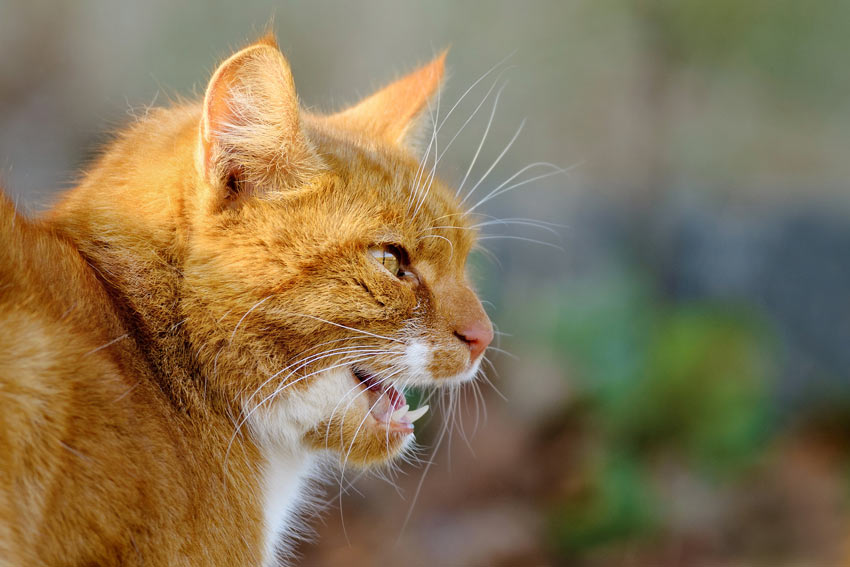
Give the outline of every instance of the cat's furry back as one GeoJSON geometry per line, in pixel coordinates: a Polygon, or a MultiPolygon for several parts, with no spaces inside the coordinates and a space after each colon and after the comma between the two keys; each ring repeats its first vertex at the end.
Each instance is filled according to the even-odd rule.
{"type": "Polygon", "coordinates": [[[463,272],[474,235],[452,192],[423,173],[405,145],[418,116],[442,79],[443,56],[341,113],[323,117],[300,111],[288,65],[272,40],[265,39],[233,55],[214,73],[203,102],[156,111],[121,134],[85,176],[42,220],[24,220],[0,194],[0,562],[16,565],[256,565],[273,563],[276,542],[292,528],[292,517],[318,455],[336,453],[347,466],[368,466],[388,461],[409,446],[415,417],[394,385],[438,386],[472,379],[493,331],[463,272]]]}

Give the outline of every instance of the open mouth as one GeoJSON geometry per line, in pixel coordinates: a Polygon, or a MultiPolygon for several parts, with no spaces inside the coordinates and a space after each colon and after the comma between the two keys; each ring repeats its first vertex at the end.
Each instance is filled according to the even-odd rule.
{"type": "Polygon", "coordinates": [[[404,394],[390,384],[388,380],[383,380],[370,374],[361,368],[353,368],[352,371],[354,375],[366,389],[371,416],[380,424],[385,424],[389,430],[405,433],[413,432],[413,423],[424,415],[429,409],[428,404],[412,411],[406,401],[404,394]]]}

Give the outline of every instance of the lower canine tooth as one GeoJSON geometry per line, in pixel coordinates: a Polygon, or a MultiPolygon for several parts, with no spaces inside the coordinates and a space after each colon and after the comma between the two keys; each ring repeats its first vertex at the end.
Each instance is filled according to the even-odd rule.
{"type": "Polygon", "coordinates": [[[392,413],[391,420],[396,421],[400,421],[401,418],[407,413],[409,409],[409,405],[405,405],[392,413]]]}
{"type": "Polygon", "coordinates": [[[411,424],[419,419],[428,411],[429,407],[427,404],[417,409],[409,412],[406,417],[411,424]]]}

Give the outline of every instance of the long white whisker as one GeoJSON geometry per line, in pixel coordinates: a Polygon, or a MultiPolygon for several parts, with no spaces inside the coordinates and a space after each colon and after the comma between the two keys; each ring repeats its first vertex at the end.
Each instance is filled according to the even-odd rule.
{"type": "MultiPolygon", "coordinates": [[[[410,214],[410,209],[416,199],[421,188],[420,181],[432,147],[435,149],[435,161],[437,156],[436,148],[437,144],[438,129],[437,122],[431,110],[430,100],[428,106],[428,111],[433,127],[432,132],[426,152],[421,161],[414,177],[413,185],[414,189],[410,194],[408,198],[408,202],[407,213],[410,214]]],[[[439,91],[438,92],[438,114],[439,112],[439,91]]]]}
{"type": "MultiPolygon", "coordinates": [[[[357,438],[362,427],[371,414],[372,410],[377,406],[386,394],[386,392],[382,392],[366,413],[356,429],[342,464],[340,478],[344,479],[345,472],[348,460],[357,438]]],[[[380,385],[403,370],[400,369],[378,381],[376,385],[380,385]]],[[[349,406],[361,395],[368,390],[363,390],[354,397],[346,407],[346,411],[349,406]]],[[[340,513],[342,516],[342,483],[340,486],[340,513]]],[[[342,426],[341,429],[341,435],[342,433],[342,426]]]]}
{"type": "MultiPolygon", "coordinates": [[[[342,403],[348,396],[352,392],[362,386],[362,383],[358,382],[343,395],[341,399],[337,403],[331,412],[330,416],[328,419],[328,424],[325,435],[326,439],[326,448],[328,444],[328,439],[330,432],[331,423],[334,415],[339,407],[342,403]]],[[[349,402],[345,409],[349,407],[351,402],[349,402]]],[[[380,373],[375,376],[380,376],[380,373]]]]}
{"type": "Polygon", "coordinates": [[[472,170],[483,147],[492,124],[501,94],[507,84],[505,83],[498,91],[496,95],[489,119],[484,132],[482,138],[470,164],[463,178],[456,191],[456,195],[460,195],[464,185],[472,170]]]}
{"type": "Polygon", "coordinates": [[[496,225],[503,226],[513,225],[524,226],[528,226],[549,232],[560,237],[560,233],[554,228],[530,219],[496,219],[475,224],[470,227],[472,229],[479,229],[488,226],[496,225]]]}
{"type": "Polygon", "coordinates": [[[500,76],[508,69],[504,69],[498,76],[480,102],[443,149],[437,159],[438,163],[446,153],[458,136],[464,131],[466,127],[474,118],[486,102],[498,83],[500,76]]]}
{"type": "Polygon", "coordinates": [[[509,177],[486,195],[483,199],[489,198],[498,194],[501,189],[528,170],[537,167],[548,167],[559,173],[567,170],[562,168],[561,168],[549,162],[533,162],[523,167],[509,177]]]}
{"type": "Polygon", "coordinates": [[[449,260],[450,262],[453,256],[453,245],[451,241],[447,238],[443,236],[439,235],[425,235],[418,238],[420,239],[431,238],[438,238],[444,240],[449,244],[450,248],[450,256],[449,260]]]}
{"type": "MultiPolygon", "coordinates": [[[[271,381],[285,371],[295,366],[300,364],[290,375],[303,367],[329,357],[337,355],[370,352],[380,348],[375,346],[362,346],[352,347],[342,347],[321,352],[295,361],[269,376],[269,378],[258,387],[255,391],[243,404],[249,403],[257,393],[271,381]]],[[[383,351],[388,353],[391,351],[383,351]]]]}
{"type": "MultiPolygon", "coordinates": [[[[267,381],[260,385],[258,390],[265,386],[270,380],[275,378],[284,371],[304,361],[314,361],[319,358],[336,353],[351,352],[362,349],[367,349],[380,348],[376,345],[349,345],[326,350],[300,358],[304,354],[321,346],[337,342],[345,341],[348,342],[353,341],[366,340],[362,337],[347,337],[323,342],[308,348],[293,356],[290,362],[279,371],[271,375],[267,381]]],[[[252,396],[246,401],[250,401],[252,396]]]]}
{"type": "MultiPolygon", "coordinates": [[[[342,496],[343,486],[343,482],[345,478],[345,469],[348,462],[348,458],[354,448],[355,443],[363,425],[372,413],[372,411],[380,402],[387,393],[383,391],[379,397],[369,408],[351,438],[351,442],[345,455],[340,474],[339,497],[339,513],[344,525],[345,522],[343,512],[342,496]]],[[[354,401],[368,390],[363,390],[351,399],[343,412],[343,421],[345,412],[354,401]]],[[[402,370],[399,370],[377,382],[378,386],[402,370]]],[[[340,435],[342,435],[342,426],[340,426],[340,435]]]]}
{"type": "Polygon", "coordinates": [[[237,425],[228,445],[224,461],[226,466],[227,459],[232,445],[239,433],[241,429],[254,413],[267,402],[275,397],[288,388],[310,377],[323,372],[326,372],[339,367],[346,366],[367,360],[375,355],[371,354],[367,356],[362,356],[354,360],[349,360],[354,357],[343,357],[344,361],[333,365],[307,374],[289,383],[284,380],[293,374],[291,373],[281,382],[285,385],[276,389],[253,407],[243,418],[237,425]]]}
{"type": "Polygon", "coordinates": [[[233,342],[232,341],[239,327],[246,317],[258,307],[262,304],[269,299],[275,295],[273,294],[263,298],[256,303],[243,315],[237,323],[230,337],[229,342],[233,342]]]}
{"type": "Polygon", "coordinates": [[[510,149],[518,137],[524,127],[527,120],[523,119],[513,136],[503,150],[491,164],[490,166],[475,185],[471,188],[463,199],[460,204],[463,205],[466,201],[489,175],[498,164],[504,156],[510,149]]]}
{"type": "Polygon", "coordinates": [[[477,85],[516,53],[516,49],[495,64],[475,81],[459,98],[446,115],[438,127],[438,131],[446,122],[456,108],[473,89],[477,85]]]}
{"type": "Polygon", "coordinates": [[[424,202],[431,187],[439,160],[438,141],[439,128],[438,125],[440,112],[441,96],[442,89],[437,90],[437,98],[436,117],[433,122],[434,126],[433,138],[434,144],[434,162],[425,185],[426,186],[418,203],[412,214],[411,218],[415,218],[421,206],[424,202]]]}
{"type": "Polygon", "coordinates": [[[491,192],[466,211],[470,213],[482,204],[496,197],[509,191],[532,182],[568,171],[568,169],[558,169],[560,170],[544,173],[516,183],[505,188],[498,192],[491,192]]]}
{"type": "MultiPolygon", "coordinates": [[[[489,351],[493,351],[498,352],[507,356],[515,360],[519,360],[518,356],[508,351],[501,348],[490,345],[487,349],[489,351]]],[[[485,356],[485,359],[488,363],[489,361],[485,356]]]]}
{"type": "MultiPolygon", "coordinates": [[[[386,391],[382,391],[375,402],[370,407],[359,424],[353,436],[347,452],[346,453],[343,465],[343,472],[347,462],[356,441],[356,439],[365,422],[371,414],[371,412],[383,398],[386,394],[386,391]]],[[[399,369],[383,378],[376,383],[376,385],[382,384],[394,376],[403,371],[403,369],[399,369]]],[[[347,408],[361,393],[353,399],[346,407],[347,408]]]]}
{"type": "Polygon", "coordinates": [[[564,252],[564,247],[555,244],[531,238],[511,235],[485,235],[478,237],[478,240],[484,240],[505,239],[526,241],[554,248],[564,252]]]}
{"type": "Polygon", "coordinates": [[[433,451],[432,452],[432,457],[426,464],[413,496],[406,516],[399,533],[397,541],[399,542],[412,516],[414,508],[423,487],[426,476],[434,461],[433,459],[440,447],[448,429],[447,421],[444,421],[433,451]]]}
{"type": "Polygon", "coordinates": [[[481,376],[484,382],[489,385],[500,398],[504,401],[508,401],[508,399],[493,383],[486,375],[482,373],[481,376]]]}
{"type": "MultiPolygon", "coordinates": [[[[420,163],[415,176],[416,181],[414,184],[416,190],[410,194],[409,200],[408,213],[410,210],[410,205],[419,191],[419,182],[423,167],[426,162],[433,144],[435,148],[435,161],[432,172],[436,169],[437,165],[441,160],[443,156],[458,136],[465,128],[467,124],[471,121],[488,98],[493,89],[498,83],[498,77],[479,104],[442,151],[438,154],[436,150],[436,138],[441,130],[455,110],[472,90],[482,81],[513,55],[514,51],[493,66],[473,83],[458,99],[448,112],[439,125],[434,121],[435,128],[425,154],[420,163]]],[[[414,219],[421,204],[424,200],[424,195],[412,216],[414,219]]],[[[500,72],[499,77],[507,70],[505,69],[500,72]]]]}
{"type": "Polygon", "coordinates": [[[404,344],[404,341],[380,335],[331,321],[315,316],[306,314],[291,312],[287,312],[286,314],[304,317],[312,319],[342,328],[366,335],[385,340],[404,344]]]}

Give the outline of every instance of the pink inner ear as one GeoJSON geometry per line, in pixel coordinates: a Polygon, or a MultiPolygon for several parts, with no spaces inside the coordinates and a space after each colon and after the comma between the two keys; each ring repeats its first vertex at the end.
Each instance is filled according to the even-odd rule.
{"type": "Polygon", "coordinates": [[[297,98],[289,66],[282,54],[267,38],[236,53],[220,65],[211,79],[204,99],[200,141],[205,175],[223,180],[225,175],[232,174],[243,180],[254,180],[275,177],[276,182],[285,185],[301,178],[302,172],[310,169],[314,158],[301,133],[297,98]],[[241,171],[227,171],[237,163],[241,171]]]}
{"type": "Polygon", "coordinates": [[[207,90],[204,101],[203,128],[202,139],[204,158],[204,165],[208,173],[216,167],[213,161],[215,154],[214,146],[216,133],[221,131],[223,125],[234,122],[235,114],[230,105],[230,91],[235,81],[235,74],[234,69],[240,63],[232,58],[220,67],[212,78],[207,90]]]}

